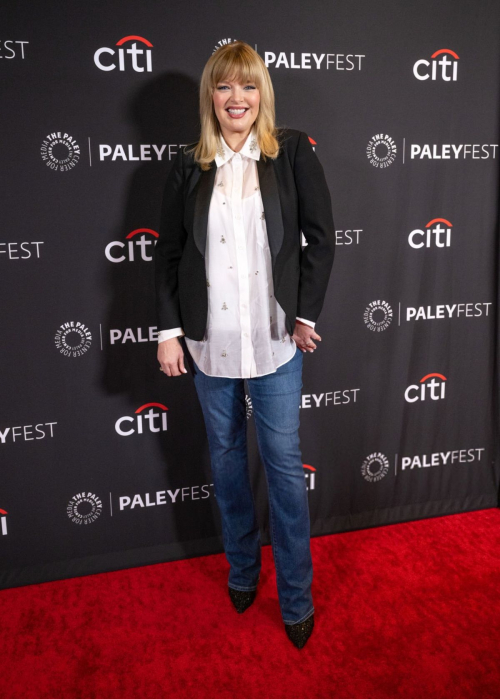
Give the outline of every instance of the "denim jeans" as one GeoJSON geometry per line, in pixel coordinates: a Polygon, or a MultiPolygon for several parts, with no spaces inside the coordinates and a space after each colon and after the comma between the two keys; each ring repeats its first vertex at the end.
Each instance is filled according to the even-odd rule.
{"type": "MultiPolygon", "coordinates": [[[[247,379],[253,410],[259,451],[265,470],[269,499],[271,542],[276,571],[277,589],[282,618],[286,625],[305,621],[314,611],[311,589],[313,572],[310,545],[310,524],[308,498],[299,440],[299,408],[302,384],[303,352],[297,348],[293,358],[268,375],[247,379]]],[[[230,566],[228,585],[234,589],[247,591],[256,589],[260,577],[261,563],[261,544],[248,468],[244,379],[207,376],[194,362],[194,382],[203,412],[208,439],[215,496],[221,516],[224,551],[230,566]]]]}

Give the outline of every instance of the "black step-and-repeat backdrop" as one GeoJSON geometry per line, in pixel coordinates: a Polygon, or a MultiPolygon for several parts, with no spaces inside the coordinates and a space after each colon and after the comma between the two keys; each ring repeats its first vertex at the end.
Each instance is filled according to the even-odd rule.
{"type": "MultiPolygon", "coordinates": [[[[204,425],[191,374],[168,379],[158,369],[152,254],[157,236],[163,185],[176,152],[198,137],[198,83],[205,61],[219,47],[238,38],[252,44],[267,64],[275,87],[278,124],[306,131],[325,170],[332,196],[337,248],[327,299],[316,329],[323,338],[315,354],[305,355],[301,409],[301,440],[313,536],[497,506],[499,479],[497,390],[500,47],[500,7],[498,1],[426,0],[403,4],[398,0],[314,2],[158,2],[108,1],[92,5],[53,1],[28,4],[4,3],[0,47],[3,104],[0,263],[1,277],[0,584],[3,588],[224,551],[204,425]]],[[[269,544],[266,481],[257,451],[251,403],[248,398],[249,455],[264,543],[269,544]]]]}

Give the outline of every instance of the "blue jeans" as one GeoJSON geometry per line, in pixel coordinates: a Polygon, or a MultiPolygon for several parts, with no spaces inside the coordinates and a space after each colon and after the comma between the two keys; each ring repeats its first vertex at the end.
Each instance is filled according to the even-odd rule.
{"type": "MultiPolygon", "coordinates": [[[[268,375],[247,379],[254,415],[259,452],[265,469],[269,498],[271,541],[276,570],[278,595],[282,618],[286,625],[305,621],[314,611],[311,590],[313,572],[310,545],[310,523],[308,499],[299,440],[299,408],[302,384],[303,352],[297,348],[293,358],[268,375]]],[[[261,563],[261,542],[249,476],[247,449],[245,392],[243,379],[206,376],[193,361],[195,385],[202,409],[208,438],[215,495],[221,516],[225,555],[230,565],[228,585],[234,589],[247,591],[256,589],[260,577],[261,563]]]]}

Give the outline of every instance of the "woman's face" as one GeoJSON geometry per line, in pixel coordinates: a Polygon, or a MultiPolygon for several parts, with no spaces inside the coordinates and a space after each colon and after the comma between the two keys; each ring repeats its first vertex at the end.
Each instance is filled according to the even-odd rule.
{"type": "Polygon", "coordinates": [[[220,81],[216,86],[213,93],[213,100],[215,112],[223,131],[243,133],[248,133],[256,119],[259,111],[260,97],[260,93],[255,84],[251,82],[244,84],[234,81],[220,81]],[[238,112],[229,113],[231,108],[237,108],[238,112]],[[242,113],[241,109],[246,109],[242,113]]]}

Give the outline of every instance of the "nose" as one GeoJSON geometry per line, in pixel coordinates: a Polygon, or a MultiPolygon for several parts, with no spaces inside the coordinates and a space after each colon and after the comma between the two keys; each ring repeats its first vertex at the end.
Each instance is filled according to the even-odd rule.
{"type": "Polygon", "coordinates": [[[239,87],[238,85],[235,89],[235,100],[238,102],[242,102],[245,100],[245,96],[243,88],[239,87]]]}

